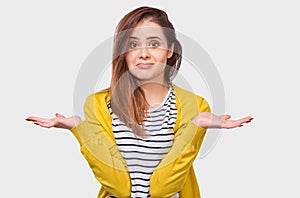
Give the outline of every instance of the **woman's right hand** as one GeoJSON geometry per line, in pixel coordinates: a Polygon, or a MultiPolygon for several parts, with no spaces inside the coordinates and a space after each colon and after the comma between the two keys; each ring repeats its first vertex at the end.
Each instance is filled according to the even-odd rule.
{"type": "Polygon", "coordinates": [[[42,127],[47,128],[55,127],[56,128],[69,129],[69,130],[76,126],[82,122],[81,118],[78,116],[72,116],[67,118],[61,114],[56,113],[54,118],[42,118],[38,117],[30,116],[26,118],[27,121],[31,121],[35,124],[42,127]]]}

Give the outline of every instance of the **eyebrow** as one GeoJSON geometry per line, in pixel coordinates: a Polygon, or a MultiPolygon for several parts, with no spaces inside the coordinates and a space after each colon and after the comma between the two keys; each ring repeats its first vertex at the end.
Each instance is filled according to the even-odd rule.
{"type": "MultiPolygon", "coordinates": [[[[152,36],[145,38],[148,40],[153,39],[157,39],[161,40],[161,38],[157,36],[152,36]]],[[[140,38],[139,37],[131,36],[130,35],[129,39],[133,39],[140,40],[140,38]]]]}

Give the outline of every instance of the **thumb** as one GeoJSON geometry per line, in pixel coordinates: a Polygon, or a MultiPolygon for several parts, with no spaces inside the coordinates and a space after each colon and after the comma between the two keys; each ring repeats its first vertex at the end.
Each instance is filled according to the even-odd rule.
{"type": "Polygon", "coordinates": [[[223,115],[221,116],[223,120],[226,120],[231,118],[231,116],[229,115],[223,115]]]}
{"type": "Polygon", "coordinates": [[[66,117],[61,114],[57,113],[54,115],[59,118],[64,118],[66,117]]]}

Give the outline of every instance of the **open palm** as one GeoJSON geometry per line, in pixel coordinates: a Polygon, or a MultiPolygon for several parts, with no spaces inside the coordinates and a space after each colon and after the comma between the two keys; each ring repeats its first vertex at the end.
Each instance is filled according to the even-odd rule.
{"type": "Polygon", "coordinates": [[[250,123],[253,118],[249,116],[240,119],[234,120],[230,120],[231,116],[229,115],[221,115],[219,116],[209,112],[203,112],[199,114],[193,119],[193,121],[194,123],[203,128],[224,128],[229,129],[243,126],[244,123],[250,123]]]}
{"type": "Polygon", "coordinates": [[[54,118],[45,118],[30,116],[25,119],[28,121],[32,121],[33,123],[42,127],[49,128],[53,127],[66,129],[70,129],[74,127],[80,123],[81,122],[81,118],[79,116],[75,116],[67,117],[67,118],[61,114],[56,113],[54,118]]]}

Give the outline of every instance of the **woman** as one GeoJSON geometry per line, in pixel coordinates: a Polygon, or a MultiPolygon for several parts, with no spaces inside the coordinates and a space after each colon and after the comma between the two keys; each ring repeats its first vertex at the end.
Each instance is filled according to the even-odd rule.
{"type": "Polygon", "coordinates": [[[29,116],[27,120],[33,122],[37,125],[48,128],[53,127],[62,128],[71,130],[80,143],[81,151],[92,169],[95,176],[102,186],[98,197],[155,197],[160,198],[167,197],[194,198],[201,197],[192,164],[202,144],[207,128],[232,128],[239,127],[253,119],[249,116],[238,120],[231,120],[229,115],[218,116],[211,113],[208,103],[201,97],[180,88],[173,84],[172,80],[176,75],[181,63],[181,46],[176,37],[174,28],[167,15],[164,11],[149,7],[141,7],[132,11],[123,17],[117,26],[115,35],[112,66],[113,70],[111,84],[109,88],[98,92],[87,97],[84,108],[85,112],[85,120],[81,121],[80,117],[74,116],[68,118],[58,113],[56,117],[49,119],[29,116]]]}

